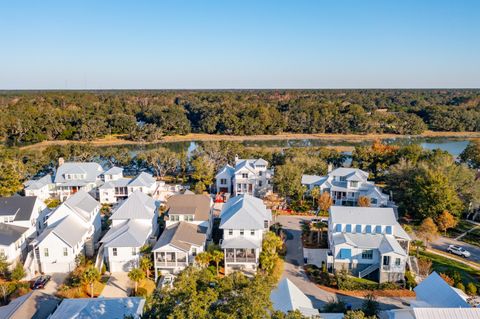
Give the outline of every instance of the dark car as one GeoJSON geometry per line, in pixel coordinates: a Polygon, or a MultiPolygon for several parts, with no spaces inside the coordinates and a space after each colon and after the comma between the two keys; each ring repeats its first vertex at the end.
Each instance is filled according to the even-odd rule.
{"type": "Polygon", "coordinates": [[[48,282],[51,278],[52,277],[48,275],[44,275],[35,279],[32,284],[32,289],[43,289],[48,282]]]}

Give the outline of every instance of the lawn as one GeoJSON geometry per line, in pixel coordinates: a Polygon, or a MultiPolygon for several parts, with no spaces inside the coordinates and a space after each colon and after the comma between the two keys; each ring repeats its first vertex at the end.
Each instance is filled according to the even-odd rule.
{"type": "Polygon", "coordinates": [[[476,270],[473,268],[467,265],[446,257],[422,251],[419,255],[429,258],[432,262],[432,269],[439,273],[441,272],[445,272],[448,270],[454,270],[460,273],[463,282],[465,286],[470,282],[474,282],[480,288],[480,271],[476,270]]]}
{"type": "Polygon", "coordinates": [[[480,228],[478,228],[474,230],[467,234],[463,237],[460,239],[463,241],[473,245],[480,246],[480,228]]]}
{"type": "Polygon", "coordinates": [[[447,233],[447,237],[454,238],[471,229],[474,227],[475,227],[475,225],[467,221],[463,220],[460,220],[456,227],[448,230],[447,233]]]}

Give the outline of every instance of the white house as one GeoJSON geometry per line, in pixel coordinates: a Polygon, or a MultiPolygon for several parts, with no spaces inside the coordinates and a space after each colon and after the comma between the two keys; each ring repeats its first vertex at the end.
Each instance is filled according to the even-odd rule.
{"type": "Polygon", "coordinates": [[[272,190],[272,184],[273,171],[268,168],[268,162],[263,159],[240,159],[236,156],[234,168],[227,164],[216,174],[216,187],[217,193],[224,193],[233,194],[233,196],[244,194],[252,195],[258,197],[262,197],[272,190]]]}
{"type": "Polygon", "coordinates": [[[392,208],[331,206],[328,227],[329,246],[331,255],[327,256],[327,266],[336,271],[344,269],[359,277],[366,277],[383,282],[388,281],[395,282],[403,280],[407,260],[410,237],[398,223],[392,208]]]}
{"type": "Polygon", "coordinates": [[[124,298],[91,298],[69,299],[63,299],[60,304],[49,319],[78,319],[82,318],[103,319],[118,319],[125,318],[140,319],[143,313],[143,309],[145,305],[145,299],[138,297],[126,297],[124,298]]]}
{"type": "Polygon", "coordinates": [[[9,262],[13,268],[14,267],[14,263],[20,260],[23,254],[25,253],[27,245],[27,235],[29,228],[10,224],[0,223],[0,256],[6,257],[7,262],[9,262]]]}
{"type": "Polygon", "coordinates": [[[44,201],[52,196],[55,192],[55,186],[52,180],[52,176],[48,174],[36,180],[29,180],[24,183],[25,189],[24,187],[25,196],[37,196],[40,200],[44,201]]]}
{"type": "Polygon", "coordinates": [[[142,172],[138,175],[129,183],[128,188],[129,193],[132,193],[138,190],[148,195],[153,195],[157,187],[157,184],[155,178],[150,174],[143,172],[142,172]]]}
{"type": "Polygon", "coordinates": [[[224,205],[220,216],[221,220],[219,228],[223,230],[223,239],[220,243],[225,255],[225,270],[227,273],[234,270],[256,271],[261,250],[263,237],[264,233],[268,230],[272,219],[271,211],[267,208],[261,199],[248,195],[238,195],[228,200],[224,205]]]}
{"type": "Polygon", "coordinates": [[[210,236],[212,227],[212,219],[213,202],[210,196],[202,194],[181,194],[172,196],[169,198],[166,204],[166,226],[183,221],[195,224],[204,227],[208,238],[210,236]]]}
{"type": "Polygon", "coordinates": [[[166,227],[152,250],[154,257],[155,281],[164,273],[177,273],[195,261],[195,256],[199,253],[204,251],[206,241],[207,237],[205,228],[196,224],[184,221],[179,221],[166,227]]]}
{"type": "Polygon", "coordinates": [[[100,205],[93,197],[81,189],[54,210],[46,221],[47,227],[43,231],[32,243],[34,250],[34,257],[38,271],[47,273],[64,272],[71,272],[75,267],[75,259],[77,255],[82,254],[93,257],[95,245],[99,238],[101,230],[100,205]]]}
{"type": "Polygon", "coordinates": [[[110,218],[112,222],[111,228],[102,239],[103,247],[99,252],[103,251],[104,257],[109,268],[110,272],[126,272],[139,265],[140,253],[141,247],[148,243],[151,238],[156,239],[156,235],[158,226],[158,217],[157,206],[154,199],[138,190],[136,190],[117,207],[110,218]]]}
{"type": "Polygon", "coordinates": [[[99,186],[102,182],[103,168],[98,163],[90,162],[64,162],[63,158],[59,158],[59,166],[57,169],[54,180],[56,194],[62,201],[74,194],[79,190],[83,190],[89,192],[99,186]]]}
{"type": "Polygon", "coordinates": [[[35,196],[14,196],[10,197],[0,197],[0,223],[4,223],[27,228],[28,229],[26,234],[29,239],[32,239],[38,235],[45,226],[44,222],[48,213],[50,212],[45,203],[35,196]]]}
{"type": "Polygon", "coordinates": [[[368,173],[362,170],[354,168],[345,168],[341,167],[333,170],[325,176],[307,175],[303,175],[301,181],[302,185],[306,186],[308,190],[318,187],[322,193],[325,191],[331,194],[334,205],[339,205],[356,206],[360,196],[364,196],[369,198],[372,207],[384,207],[389,205],[389,196],[381,192],[381,190],[371,182],[367,180],[369,175],[368,173]]]}

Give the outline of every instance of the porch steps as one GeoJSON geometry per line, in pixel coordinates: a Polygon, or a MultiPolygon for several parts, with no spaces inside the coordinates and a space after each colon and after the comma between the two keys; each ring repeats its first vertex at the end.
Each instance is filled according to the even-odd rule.
{"type": "Polygon", "coordinates": [[[409,257],[407,260],[407,264],[409,267],[410,271],[416,275],[419,274],[419,270],[418,261],[416,257],[414,256],[409,256],[409,257]]]}
{"type": "Polygon", "coordinates": [[[366,276],[380,268],[379,264],[373,264],[363,270],[359,272],[358,277],[361,278],[362,278],[366,276]]]}

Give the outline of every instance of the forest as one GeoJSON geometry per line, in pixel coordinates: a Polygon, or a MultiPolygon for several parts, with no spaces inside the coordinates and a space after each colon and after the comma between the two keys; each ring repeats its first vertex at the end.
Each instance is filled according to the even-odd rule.
{"type": "Polygon", "coordinates": [[[421,133],[426,130],[441,131],[480,131],[480,90],[451,90],[243,90],[221,91],[0,91],[0,110],[3,115],[0,119],[0,134],[8,146],[28,145],[47,140],[92,140],[114,134],[136,141],[148,141],[161,140],[162,136],[196,133],[238,135],[275,134],[284,132],[297,133],[350,133],[365,134],[386,133],[411,135],[421,133]]]}

